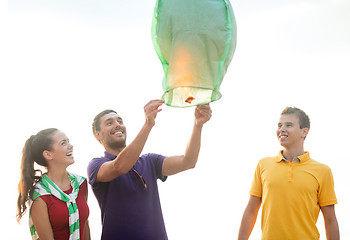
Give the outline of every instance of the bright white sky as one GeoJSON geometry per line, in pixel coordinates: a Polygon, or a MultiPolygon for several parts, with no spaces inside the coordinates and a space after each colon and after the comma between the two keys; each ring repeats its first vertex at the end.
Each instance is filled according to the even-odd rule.
{"type": "MultiPolygon", "coordinates": [[[[159,183],[161,201],[169,239],[174,240],[201,239],[233,239],[237,237],[241,217],[249,197],[248,193],[256,164],[261,157],[276,155],[280,147],[274,134],[281,110],[288,105],[296,106],[306,111],[311,119],[311,128],[305,147],[315,159],[330,166],[333,172],[336,191],[339,203],[336,208],[342,239],[350,239],[349,219],[350,203],[348,164],[350,157],[345,151],[349,148],[350,129],[347,124],[350,118],[349,104],[350,22],[350,2],[346,0],[298,0],[292,1],[270,0],[237,0],[231,2],[236,16],[238,31],[237,49],[221,87],[222,99],[212,104],[213,118],[204,128],[201,155],[196,169],[171,177],[164,183],[159,183]]],[[[20,225],[16,223],[15,217],[21,150],[26,139],[40,130],[49,127],[56,127],[65,132],[73,144],[76,163],[68,170],[86,176],[86,167],[91,158],[102,155],[103,149],[91,134],[91,121],[97,113],[107,108],[114,108],[124,119],[128,132],[128,143],[136,136],[144,121],[143,107],[149,100],[159,98],[162,94],[161,81],[163,72],[151,41],[150,29],[155,1],[136,0],[130,1],[111,0],[101,1],[94,0],[82,1],[14,0],[0,4],[0,79],[0,96],[2,136],[0,142],[4,172],[1,205],[1,226],[5,227],[15,239],[30,239],[26,215],[20,225]]],[[[189,138],[193,122],[193,108],[181,109],[164,106],[144,150],[168,155],[183,154],[189,138]]],[[[89,190],[90,226],[93,239],[100,239],[100,212],[93,193],[89,190]]],[[[260,239],[260,216],[250,239],[260,239]]],[[[325,239],[322,213],[318,223],[321,239],[325,239]]]]}

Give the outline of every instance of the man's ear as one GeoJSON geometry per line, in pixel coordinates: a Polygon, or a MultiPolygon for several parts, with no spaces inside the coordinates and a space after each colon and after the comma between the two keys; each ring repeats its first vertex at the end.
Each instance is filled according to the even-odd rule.
{"type": "Polygon", "coordinates": [[[101,134],[99,131],[95,131],[94,134],[95,138],[101,143],[101,137],[102,139],[101,134]]]}
{"type": "Polygon", "coordinates": [[[302,131],[304,139],[305,139],[308,134],[309,130],[308,128],[303,128],[302,131]]]}

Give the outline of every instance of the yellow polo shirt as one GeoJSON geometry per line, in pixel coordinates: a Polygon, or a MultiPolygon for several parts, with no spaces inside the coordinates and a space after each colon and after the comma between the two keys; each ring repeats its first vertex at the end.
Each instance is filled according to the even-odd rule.
{"type": "Polygon", "coordinates": [[[299,161],[288,162],[283,160],[282,150],[276,157],[269,157],[261,159],[257,165],[253,182],[250,191],[250,195],[256,196],[262,198],[262,217],[261,221],[262,235],[262,240],[315,240],[319,239],[319,233],[317,229],[316,224],[320,210],[320,206],[332,205],[337,203],[334,187],[333,177],[329,167],[316,161],[311,159],[308,152],[298,157],[299,161]]]}

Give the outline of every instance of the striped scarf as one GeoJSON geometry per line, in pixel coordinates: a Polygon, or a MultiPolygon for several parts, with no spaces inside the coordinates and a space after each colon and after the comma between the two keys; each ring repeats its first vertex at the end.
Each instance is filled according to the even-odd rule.
{"type": "MultiPolygon", "coordinates": [[[[69,177],[71,181],[71,185],[73,189],[72,193],[68,194],[64,193],[54,182],[52,182],[46,174],[43,174],[41,180],[35,184],[35,189],[33,194],[33,198],[30,202],[30,209],[34,200],[39,197],[45,195],[52,195],[64,202],[66,202],[69,213],[69,225],[70,235],[69,240],[80,240],[79,223],[79,214],[77,206],[75,199],[77,198],[79,190],[80,185],[84,182],[85,178],[74,174],[68,173],[69,177]]],[[[29,224],[31,235],[33,240],[40,240],[32,220],[30,210],[29,212],[29,224]]]]}

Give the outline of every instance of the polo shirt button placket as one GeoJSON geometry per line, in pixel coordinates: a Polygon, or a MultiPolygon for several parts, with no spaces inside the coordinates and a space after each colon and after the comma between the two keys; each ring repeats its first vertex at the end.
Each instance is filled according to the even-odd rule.
{"type": "Polygon", "coordinates": [[[289,162],[288,177],[288,182],[291,182],[293,177],[292,166],[292,162],[289,162]]]}

